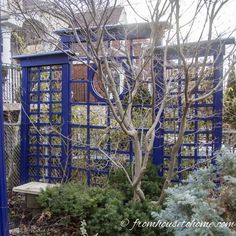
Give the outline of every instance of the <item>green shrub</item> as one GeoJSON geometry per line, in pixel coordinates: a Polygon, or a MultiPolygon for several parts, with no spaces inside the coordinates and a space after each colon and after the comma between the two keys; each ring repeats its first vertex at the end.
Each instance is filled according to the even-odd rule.
{"type": "Polygon", "coordinates": [[[85,218],[94,214],[95,214],[95,210],[101,206],[103,206],[111,204],[118,205],[117,201],[122,202],[124,196],[120,192],[110,189],[106,188],[102,189],[102,188],[88,187],[74,183],[69,183],[61,186],[46,190],[44,193],[39,196],[39,202],[42,207],[50,209],[54,214],[63,214],[63,215],[67,214],[76,217],[83,215],[85,218]]]}
{"type": "MultiPolygon", "coordinates": [[[[157,200],[159,195],[160,195],[164,180],[157,175],[157,171],[158,171],[157,167],[151,163],[148,163],[148,165],[144,176],[142,180],[142,190],[144,191],[145,195],[148,200],[157,200]]],[[[130,184],[127,179],[127,178],[122,169],[114,169],[110,174],[109,180],[109,184],[111,187],[119,190],[124,194],[127,201],[131,200],[133,196],[133,192],[130,184]]],[[[131,170],[128,166],[127,169],[126,169],[130,176],[131,176],[131,170]]]]}
{"type": "MultiPolygon", "coordinates": [[[[124,202],[125,196],[119,191],[114,189],[93,187],[89,188],[75,183],[71,183],[46,190],[39,196],[38,200],[41,206],[52,213],[52,217],[56,217],[60,216],[62,218],[68,215],[72,225],[77,225],[77,228],[75,229],[76,235],[81,235],[80,230],[81,222],[86,221],[86,230],[89,236],[97,233],[100,235],[141,235],[154,236],[160,233],[158,228],[147,228],[135,227],[132,231],[128,230],[131,229],[134,221],[138,219],[141,221],[148,221],[152,220],[151,213],[154,210],[148,202],[142,203],[124,202]],[[121,222],[128,219],[130,223],[122,227],[121,222]]],[[[68,222],[64,223],[68,225],[68,222]]]]}

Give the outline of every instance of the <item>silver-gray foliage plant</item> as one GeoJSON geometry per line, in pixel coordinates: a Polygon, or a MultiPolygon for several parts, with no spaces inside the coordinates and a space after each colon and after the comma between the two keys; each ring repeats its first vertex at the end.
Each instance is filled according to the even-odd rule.
{"type": "MultiPolygon", "coordinates": [[[[153,212],[152,214],[155,220],[163,222],[216,222],[223,222],[227,221],[221,217],[225,210],[219,206],[219,198],[216,197],[220,192],[223,185],[228,183],[236,185],[236,154],[231,153],[228,149],[222,149],[222,151],[216,155],[216,164],[210,164],[207,166],[202,167],[191,173],[186,180],[186,183],[180,185],[176,185],[167,189],[167,197],[165,203],[165,208],[158,212],[153,212]],[[217,184],[216,179],[220,180],[221,184],[217,184]]],[[[182,227],[173,227],[167,228],[167,230],[177,236],[182,236],[197,235],[201,236],[214,235],[236,235],[234,231],[228,227],[188,227],[184,226],[182,227]]]]}

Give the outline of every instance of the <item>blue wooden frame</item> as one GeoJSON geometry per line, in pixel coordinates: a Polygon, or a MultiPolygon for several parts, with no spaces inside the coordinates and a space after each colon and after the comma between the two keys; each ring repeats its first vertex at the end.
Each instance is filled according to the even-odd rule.
{"type": "MultiPolygon", "coordinates": [[[[96,67],[92,64],[87,69],[87,78],[74,80],[71,75],[72,73],[72,62],[70,58],[71,52],[68,50],[64,52],[56,52],[19,56],[15,58],[20,60],[22,68],[23,74],[22,110],[21,145],[21,182],[24,183],[30,180],[44,180],[44,177],[48,182],[67,181],[71,177],[75,170],[86,172],[87,184],[92,184],[92,175],[109,174],[109,160],[106,168],[92,168],[91,166],[94,161],[105,161],[97,156],[98,148],[91,146],[92,130],[98,133],[108,127],[108,139],[104,150],[110,154],[125,155],[131,164],[133,156],[132,141],[127,139],[128,149],[124,150],[113,150],[111,136],[111,112],[106,100],[97,95],[95,91],[92,83],[96,67]],[[62,140],[60,144],[54,145],[52,141],[54,137],[59,137],[58,134],[47,133],[42,135],[48,139],[49,144],[40,143],[41,138],[39,132],[31,133],[30,126],[29,116],[36,115],[38,121],[34,124],[38,131],[43,127],[50,127],[49,123],[39,121],[39,117],[43,114],[40,107],[43,104],[48,104],[49,110],[48,115],[50,123],[53,116],[57,115],[61,117],[61,122],[54,124],[61,126],[62,140]],[[52,80],[53,66],[60,66],[62,87],[58,93],[61,94],[61,101],[53,101],[53,95],[52,80]],[[106,125],[91,124],[91,110],[93,106],[101,106],[105,108],[107,116],[106,121],[106,125]],[[73,84],[83,84],[87,90],[85,102],[78,101],[74,101],[71,97],[72,88],[73,84]],[[83,106],[86,110],[86,121],[82,124],[78,123],[72,124],[72,106],[83,106]],[[73,163],[74,160],[73,151],[78,151],[84,153],[86,157],[86,166],[75,167],[73,163]],[[86,139],[84,145],[73,144],[71,137],[74,129],[80,132],[84,131],[86,139]],[[41,86],[41,76],[46,71],[49,75],[50,85],[47,91],[42,91],[41,86]],[[61,107],[61,112],[54,112],[51,107],[58,103],[61,107]],[[40,98],[43,93],[49,94],[48,101],[41,102],[40,98]],[[32,71],[36,73],[38,77],[33,83],[29,75],[32,71]],[[32,91],[29,85],[31,83],[37,84],[37,91],[32,91]],[[31,104],[37,104],[37,112],[32,112],[30,108],[31,104]],[[38,99],[34,102],[31,101],[30,94],[34,94],[38,99]],[[30,140],[33,136],[37,139],[36,144],[30,144],[30,140]],[[53,155],[53,149],[60,149],[58,156],[53,155]],[[36,150],[36,154],[29,153],[31,146],[34,151],[36,150]],[[33,164],[28,163],[30,158],[37,162],[33,164]],[[47,177],[40,174],[47,169],[47,177]],[[35,174],[30,173],[30,168],[37,172],[35,174]],[[59,160],[60,162],[56,167],[54,162],[59,160]],[[55,176],[54,172],[58,170],[59,174],[55,176]],[[46,66],[50,69],[45,69],[41,66],[46,66]],[[45,148],[49,151],[43,154],[45,148]]],[[[213,139],[211,155],[221,147],[222,135],[222,88],[214,93],[212,104],[201,105],[206,109],[211,107],[218,115],[209,119],[213,125],[212,133],[213,139]]],[[[168,130],[164,129],[163,125],[158,124],[156,128],[156,134],[154,142],[153,159],[154,164],[160,167],[159,175],[163,176],[166,170],[165,163],[168,158],[164,149],[168,145],[165,140],[166,135],[176,133],[173,129],[168,130]]],[[[194,154],[187,156],[183,156],[180,149],[178,156],[178,170],[182,170],[182,162],[183,158],[192,159],[196,161],[204,157],[199,156],[198,149],[199,135],[210,133],[205,130],[194,133],[198,129],[200,120],[207,120],[203,118],[195,118],[193,122],[194,124],[194,130],[187,130],[185,134],[194,134],[194,143],[184,143],[181,147],[186,147],[193,148],[194,154]]],[[[212,80],[215,86],[222,76],[224,48],[221,41],[211,41],[209,52],[207,56],[215,55],[216,62],[214,65],[214,76],[212,80]],[[216,59],[216,54],[220,50],[220,55],[216,59]]],[[[163,47],[157,47],[156,52],[156,58],[154,61],[154,68],[156,75],[156,84],[154,96],[155,100],[155,105],[159,102],[163,94],[162,84],[164,79],[162,62],[163,60],[163,47]]],[[[138,36],[136,31],[128,36],[131,41],[130,51],[131,61],[135,58],[132,53],[132,40],[138,38],[148,38],[151,30],[144,25],[138,36]]],[[[69,31],[56,31],[61,37],[61,41],[69,47],[75,40],[69,31]]],[[[125,35],[121,33],[118,35],[120,28],[109,27],[108,31],[113,34],[112,38],[103,38],[105,40],[113,40],[116,35],[120,41],[125,35]]],[[[182,48],[186,56],[196,55],[195,44],[188,44],[182,48]]],[[[169,47],[167,51],[167,60],[178,59],[178,50],[174,47],[169,47]]],[[[208,42],[201,42],[197,57],[205,56],[205,48],[208,42]]],[[[198,109],[200,105],[197,103],[192,106],[195,116],[198,116],[198,109]]],[[[179,97],[177,109],[179,118],[181,115],[181,100],[179,97]]],[[[171,119],[165,117],[165,110],[161,118],[161,123],[171,119]]],[[[232,43],[232,39],[223,41],[223,45],[232,43]]],[[[182,179],[182,175],[178,175],[178,181],[182,179]]],[[[125,58],[116,58],[122,62],[125,58]]],[[[178,86],[181,87],[181,77],[178,86]]],[[[136,107],[143,106],[136,103],[136,107]]],[[[129,71],[125,68],[128,76],[129,71]]],[[[146,105],[147,109],[151,105],[146,105]]],[[[155,109],[155,114],[159,111],[155,109]]]]}
{"type": "MultiPolygon", "coordinates": [[[[2,86],[0,86],[0,235],[5,236],[9,235],[9,231],[8,214],[8,205],[7,194],[6,175],[5,155],[4,153],[4,132],[3,105],[2,86]]],[[[0,61],[0,71],[2,71],[2,67],[1,58],[0,61]]],[[[0,85],[2,85],[2,75],[0,75],[0,85]]]]}
{"type": "MultiPolygon", "coordinates": [[[[160,121],[157,125],[155,131],[155,136],[153,150],[153,163],[158,166],[159,170],[159,175],[163,177],[163,166],[164,160],[163,162],[164,150],[164,130],[161,126],[161,123],[163,123],[164,119],[164,114],[162,113],[160,121]]],[[[157,57],[154,62],[155,66],[154,68],[156,77],[155,80],[158,82],[156,82],[154,98],[155,100],[155,104],[157,104],[161,102],[163,95],[164,91],[163,90],[164,74],[163,65],[163,59],[162,61],[163,56],[161,52],[161,55],[158,55],[158,59],[157,57]]],[[[155,109],[155,114],[157,114],[158,110],[158,108],[155,109]]]]}
{"type": "MultiPolygon", "coordinates": [[[[192,130],[186,130],[184,135],[193,135],[194,143],[183,143],[178,153],[177,171],[183,170],[182,164],[182,160],[194,160],[196,164],[201,159],[209,157],[213,157],[215,153],[221,149],[222,141],[222,124],[223,126],[222,118],[223,96],[223,83],[219,86],[217,86],[223,77],[223,62],[225,51],[225,45],[230,44],[234,44],[236,41],[232,38],[224,40],[213,40],[210,44],[206,41],[201,42],[196,44],[192,43],[187,44],[182,47],[183,53],[187,58],[198,57],[212,57],[214,62],[214,63],[210,65],[213,69],[213,77],[208,78],[214,86],[219,88],[212,94],[212,103],[200,104],[197,102],[191,105],[194,118],[192,119],[194,128],[192,130]],[[203,144],[202,143],[202,148],[206,148],[206,155],[200,155],[199,150],[201,148],[199,145],[200,142],[199,137],[205,134],[208,141],[209,136],[212,136],[212,142],[203,144]],[[211,117],[198,117],[199,108],[207,110],[212,109],[211,117]],[[199,130],[200,127],[199,122],[212,122],[212,129],[199,130]],[[185,147],[192,149],[193,153],[187,156],[182,153],[182,148],[185,147]]],[[[171,129],[169,130],[165,129],[164,122],[172,121],[176,118],[166,118],[165,115],[170,111],[164,111],[161,118],[161,122],[162,126],[157,125],[156,130],[156,137],[154,143],[154,150],[153,155],[154,163],[160,167],[159,175],[163,176],[165,172],[168,168],[165,164],[169,157],[164,150],[166,146],[171,145],[166,142],[168,134],[175,134],[176,131],[171,129]]],[[[155,69],[157,78],[155,98],[158,104],[158,94],[164,93],[160,85],[163,81],[163,66],[162,68],[165,47],[159,46],[156,50],[156,64],[155,69]]],[[[180,61],[181,60],[178,53],[178,49],[176,46],[172,46],[167,49],[167,53],[166,57],[167,61],[172,60],[180,61]]],[[[178,98],[178,106],[176,107],[178,110],[178,118],[181,117],[181,98],[178,98]]],[[[181,181],[183,177],[181,173],[172,181],[181,181]]],[[[178,80],[178,87],[180,88],[183,80],[181,76],[178,80]]],[[[201,91],[195,91],[195,97],[199,96],[201,91]]],[[[173,69],[180,68],[177,64],[173,69]]],[[[170,67],[166,69],[172,69],[171,65],[170,67]]],[[[193,169],[189,168],[189,172],[193,169]]],[[[214,159],[212,161],[214,164],[214,159]]]]}
{"type": "MultiPolygon", "coordinates": [[[[62,73],[62,90],[61,92],[66,99],[63,100],[62,105],[64,110],[62,118],[64,122],[63,124],[62,133],[63,137],[68,137],[68,119],[69,115],[68,108],[68,82],[70,75],[70,67],[69,56],[65,52],[61,52],[57,52],[49,53],[44,54],[44,53],[35,55],[35,54],[28,56],[23,55],[15,57],[15,58],[20,60],[22,68],[22,111],[21,116],[21,149],[20,172],[20,177],[21,183],[25,183],[29,181],[30,177],[29,172],[29,167],[30,167],[28,158],[30,150],[29,140],[30,136],[30,124],[29,115],[34,113],[30,111],[30,106],[32,103],[30,100],[30,92],[35,94],[39,97],[41,93],[39,86],[40,86],[40,67],[47,66],[60,65],[62,73]],[[36,67],[38,72],[37,74],[38,78],[36,83],[33,83],[38,85],[38,91],[34,92],[30,91],[29,83],[31,83],[30,78],[30,74],[31,68],[35,68],[36,67]]],[[[35,177],[34,175],[35,180],[40,181],[40,162],[39,151],[40,145],[36,145],[37,151],[37,162],[35,166],[37,173],[35,177]]],[[[65,157],[67,140],[65,138],[62,143],[61,148],[64,157],[65,157]]],[[[37,115],[40,116],[40,100],[38,99],[36,103],[38,110],[37,115]]],[[[68,171],[63,169],[66,168],[65,159],[66,158],[62,158],[63,171],[67,172],[68,171]]],[[[38,141],[40,137],[38,130],[35,135],[38,141]]],[[[50,166],[49,168],[49,183],[51,178],[50,173],[51,175],[50,166]]],[[[55,103],[50,100],[49,102],[50,106],[55,103]]],[[[53,136],[49,135],[49,140],[51,140],[53,136]]],[[[52,69],[50,66],[50,77],[51,75],[52,69]]],[[[50,116],[54,115],[51,111],[50,116]]],[[[40,127],[35,124],[35,126],[40,127]]],[[[50,89],[51,91],[51,84],[50,89]]],[[[51,92],[50,97],[51,99],[51,92]]]]}
{"type": "MultiPolygon", "coordinates": [[[[4,236],[8,236],[9,235],[9,231],[8,210],[8,200],[7,193],[6,174],[6,170],[4,141],[4,124],[3,109],[3,105],[2,78],[2,54],[1,52],[0,55],[0,104],[0,235],[4,236]]],[[[0,39],[1,51],[2,53],[2,33],[1,24],[0,26],[0,39]]],[[[2,10],[0,7],[0,11],[2,10]]]]}
{"type": "MultiPolygon", "coordinates": [[[[71,66],[70,57],[65,52],[53,52],[55,53],[27,55],[17,56],[16,59],[19,59],[21,63],[23,74],[22,104],[21,151],[21,183],[24,183],[30,180],[42,181],[41,171],[43,167],[48,169],[48,175],[45,181],[54,182],[69,179],[74,169],[78,169],[71,165],[72,158],[68,151],[68,147],[70,150],[77,149],[86,151],[87,159],[87,168],[78,168],[86,173],[89,186],[91,182],[91,176],[94,174],[108,174],[109,170],[109,162],[107,168],[103,169],[90,169],[92,151],[93,152],[99,152],[98,148],[91,147],[91,130],[102,130],[106,128],[105,126],[90,124],[90,117],[91,115],[90,106],[103,106],[107,111],[107,124],[110,128],[111,122],[111,111],[105,99],[96,95],[92,84],[96,67],[92,63],[90,69],[88,66],[87,75],[87,80],[80,81],[71,79],[71,66]],[[40,143],[40,136],[39,132],[40,128],[50,124],[48,124],[39,122],[39,120],[33,124],[36,128],[37,132],[33,134],[30,130],[31,124],[29,117],[34,114],[39,118],[41,114],[40,105],[45,104],[45,102],[40,102],[40,95],[46,91],[40,91],[41,75],[46,70],[41,68],[43,66],[50,66],[50,71],[52,70],[51,65],[62,65],[62,99],[61,103],[62,109],[62,136],[63,136],[61,145],[56,146],[61,149],[61,162],[63,173],[54,178],[51,174],[54,167],[49,162],[46,166],[41,164],[41,148],[47,147],[49,151],[48,155],[51,155],[50,146],[40,143]],[[87,100],[85,103],[75,102],[71,101],[70,95],[71,93],[71,84],[78,83],[86,84],[87,88],[87,100]],[[71,108],[76,105],[85,106],[87,107],[87,125],[75,124],[71,124],[71,108]],[[69,138],[71,135],[71,130],[76,128],[86,130],[86,146],[72,146],[69,138]],[[31,81],[30,74],[32,71],[37,74],[35,81],[31,81]],[[36,144],[30,144],[30,138],[34,137],[38,140],[36,144]],[[31,83],[37,84],[37,90],[32,92],[31,83]],[[32,102],[30,97],[32,94],[38,97],[37,101],[32,102]],[[30,107],[32,104],[37,106],[37,111],[31,111],[30,107]],[[35,162],[32,166],[29,159],[35,157],[35,162]],[[30,153],[32,147],[36,150],[35,154],[30,153]],[[96,98],[95,102],[90,101],[91,96],[96,98]],[[33,168],[35,172],[32,176],[32,171],[29,170],[33,168]]],[[[115,153],[118,155],[127,155],[130,163],[132,162],[133,153],[131,140],[128,139],[128,150],[112,150],[110,135],[111,129],[108,129],[109,137],[106,151],[110,154],[115,153]]],[[[51,94],[53,91],[50,82],[50,95],[48,103],[50,107],[53,105],[51,94]]],[[[125,58],[117,58],[117,60],[121,62],[121,65],[125,66],[122,61],[125,58]]],[[[128,68],[124,67],[127,77],[129,76],[128,68]]],[[[49,144],[52,138],[49,134],[49,144]]],[[[49,111],[49,118],[53,111],[49,111]]],[[[50,157],[44,154],[45,159],[50,157]]],[[[121,97],[125,95],[121,93],[121,97]]]]}

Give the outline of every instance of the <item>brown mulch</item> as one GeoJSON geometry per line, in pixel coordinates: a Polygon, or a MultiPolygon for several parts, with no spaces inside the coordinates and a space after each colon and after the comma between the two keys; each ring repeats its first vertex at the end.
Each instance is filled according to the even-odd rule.
{"type": "Polygon", "coordinates": [[[25,196],[21,194],[17,193],[10,192],[8,193],[9,203],[9,212],[10,234],[12,236],[29,236],[27,235],[40,236],[56,235],[60,236],[79,235],[76,231],[79,228],[75,225],[70,225],[71,220],[65,217],[61,218],[54,218],[56,217],[51,218],[50,212],[45,211],[41,211],[37,214],[33,214],[32,210],[26,208],[25,196]]]}

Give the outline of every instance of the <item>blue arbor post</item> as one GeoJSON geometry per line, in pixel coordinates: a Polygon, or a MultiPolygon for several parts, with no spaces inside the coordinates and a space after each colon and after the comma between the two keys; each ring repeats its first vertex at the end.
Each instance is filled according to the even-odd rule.
{"type": "MultiPolygon", "coordinates": [[[[9,235],[8,220],[8,209],[7,198],[6,177],[5,163],[4,150],[4,131],[3,120],[4,122],[3,115],[3,107],[2,86],[2,63],[1,52],[0,55],[0,234],[1,236],[5,236],[9,235]]],[[[0,45],[2,45],[1,40],[2,39],[1,32],[1,26],[0,29],[0,45]]],[[[1,8],[0,10],[0,21],[1,19],[1,8]]]]}
{"type": "MultiPolygon", "coordinates": [[[[3,115],[3,109],[2,90],[2,86],[0,86],[0,235],[4,236],[7,235],[8,235],[8,212],[7,199],[6,180],[5,160],[4,153],[4,144],[3,115]]],[[[2,77],[0,74],[0,85],[2,85],[2,77]]],[[[2,71],[2,67],[0,64],[0,71],[2,71]]]]}
{"type": "MultiPolygon", "coordinates": [[[[164,130],[162,126],[161,128],[161,123],[163,123],[164,117],[164,113],[163,111],[161,116],[160,121],[157,125],[155,131],[155,136],[153,150],[153,162],[159,169],[159,176],[163,176],[164,153],[164,130]]],[[[157,115],[158,111],[158,104],[162,101],[164,94],[164,73],[163,60],[164,56],[161,52],[160,55],[155,55],[156,57],[154,61],[155,81],[155,116],[157,115]]]]}

